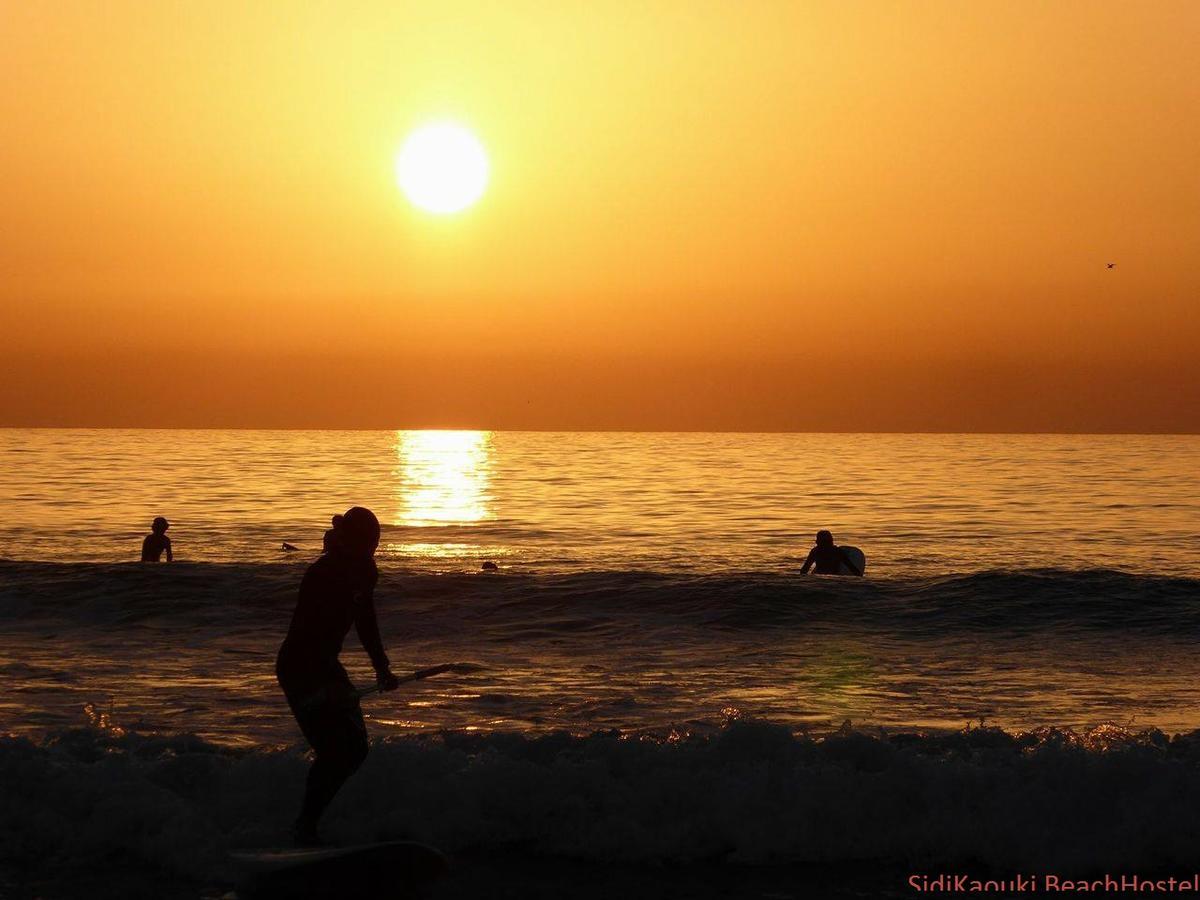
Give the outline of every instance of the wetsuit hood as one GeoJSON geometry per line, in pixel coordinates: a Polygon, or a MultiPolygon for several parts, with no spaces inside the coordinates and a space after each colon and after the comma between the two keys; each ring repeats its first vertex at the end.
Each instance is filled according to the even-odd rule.
{"type": "Polygon", "coordinates": [[[379,521],[373,512],[365,507],[356,506],[347,510],[336,527],[339,538],[345,548],[352,552],[374,553],[380,540],[381,532],[379,521]]]}

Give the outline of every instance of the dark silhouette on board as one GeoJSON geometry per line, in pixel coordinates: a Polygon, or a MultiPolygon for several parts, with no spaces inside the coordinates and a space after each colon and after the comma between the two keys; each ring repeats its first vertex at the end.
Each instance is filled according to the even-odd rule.
{"type": "Polygon", "coordinates": [[[171,540],[165,535],[170,523],[164,517],[158,516],[153,521],[150,534],[145,537],[142,544],[141,557],[141,562],[159,562],[165,552],[167,562],[173,561],[171,540]]]}
{"type": "Polygon", "coordinates": [[[816,544],[809,553],[801,571],[801,575],[807,575],[811,569],[815,567],[815,574],[840,575],[843,566],[849,569],[850,573],[857,576],[863,576],[863,570],[839,547],[835,544],[831,532],[827,530],[820,530],[816,536],[816,544]]]}
{"type": "Polygon", "coordinates": [[[284,552],[296,552],[300,549],[298,547],[288,542],[282,542],[281,549],[284,552]]]}
{"type": "Polygon", "coordinates": [[[276,661],[277,677],[291,709],[315,756],[308,774],[302,808],[294,827],[294,840],[299,847],[320,845],[317,827],[321,815],[345,781],[358,769],[368,753],[368,738],[358,695],[338,658],[346,635],[353,624],[373,664],[379,689],[394,690],[400,682],[390,669],[377,622],[373,593],[379,574],[373,557],[381,535],[378,520],[369,509],[356,506],[334,520],[334,526],[326,535],[326,550],[307,570],[300,585],[297,605],[276,661]]]}
{"type": "Polygon", "coordinates": [[[493,572],[499,569],[498,565],[493,561],[488,561],[482,562],[481,570],[493,572]]]}

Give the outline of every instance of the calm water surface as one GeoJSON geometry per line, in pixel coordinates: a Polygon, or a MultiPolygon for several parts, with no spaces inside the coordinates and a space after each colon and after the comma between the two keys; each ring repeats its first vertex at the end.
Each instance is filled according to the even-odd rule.
{"type": "Polygon", "coordinates": [[[356,503],[373,507],[387,527],[381,558],[420,569],[459,570],[485,558],[537,572],[618,569],[718,571],[787,569],[810,545],[820,527],[867,551],[872,575],[963,573],[989,569],[1110,567],[1135,572],[1189,575],[1200,571],[1200,436],[1090,436],[527,433],[461,431],[327,432],[47,430],[0,429],[0,558],[108,561],[134,559],[152,516],[167,515],[178,558],[196,561],[277,561],[282,541],[315,549],[331,514],[356,503]]]}

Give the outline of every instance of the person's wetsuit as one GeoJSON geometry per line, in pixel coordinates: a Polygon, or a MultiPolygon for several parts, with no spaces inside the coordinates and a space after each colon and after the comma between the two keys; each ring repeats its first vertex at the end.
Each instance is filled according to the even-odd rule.
{"type": "Polygon", "coordinates": [[[814,567],[815,574],[825,574],[836,575],[841,574],[841,566],[844,562],[855,574],[861,574],[851,560],[847,558],[840,547],[831,544],[825,545],[818,544],[812,548],[800,573],[806,575],[810,567],[814,567]]]}
{"type": "Polygon", "coordinates": [[[170,555],[171,541],[165,534],[155,532],[146,536],[143,542],[141,556],[141,562],[159,562],[164,551],[170,555]]]}
{"type": "Polygon", "coordinates": [[[300,728],[316,755],[308,776],[302,816],[314,823],[345,781],[362,763],[368,751],[367,733],[359,702],[353,695],[353,685],[338,659],[346,635],[353,624],[377,672],[387,672],[389,663],[382,644],[372,595],[379,573],[372,559],[356,558],[336,551],[323,554],[307,571],[300,585],[298,602],[287,635],[279,651],[276,664],[277,677],[300,728]]]}

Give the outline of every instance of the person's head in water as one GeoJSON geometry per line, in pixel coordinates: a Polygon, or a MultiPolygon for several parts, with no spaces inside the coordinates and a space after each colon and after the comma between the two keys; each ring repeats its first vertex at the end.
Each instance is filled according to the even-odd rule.
{"type": "Polygon", "coordinates": [[[323,541],[323,552],[329,552],[335,548],[338,538],[339,529],[344,517],[340,514],[334,514],[331,520],[331,527],[324,532],[323,541]]]}
{"type": "Polygon", "coordinates": [[[816,545],[820,547],[830,547],[834,545],[834,541],[832,533],[828,530],[819,530],[816,535],[816,545]]]}
{"type": "Polygon", "coordinates": [[[165,533],[169,527],[169,523],[167,519],[161,516],[154,518],[152,525],[152,533],[161,535],[165,533]]]}
{"type": "Polygon", "coordinates": [[[341,518],[341,521],[336,525],[337,541],[338,546],[342,551],[355,556],[372,556],[376,551],[380,538],[381,531],[379,521],[372,511],[364,507],[351,507],[341,518]]]}

